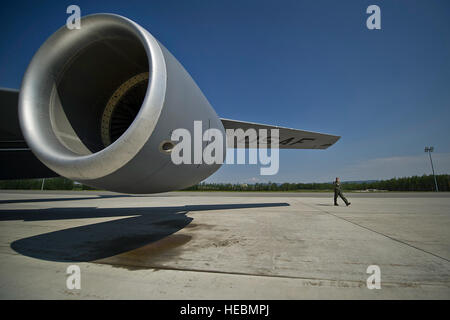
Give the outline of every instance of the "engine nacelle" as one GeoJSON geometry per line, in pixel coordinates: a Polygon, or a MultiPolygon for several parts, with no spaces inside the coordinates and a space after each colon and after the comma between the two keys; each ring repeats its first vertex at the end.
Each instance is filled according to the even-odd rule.
{"type": "MultiPolygon", "coordinates": [[[[224,134],[224,128],[216,113],[193,80],[178,61],[150,33],[129,19],[113,14],[96,14],[82,18],[81,29],[73,30],[62,27],[45,42],[34,56],[25,74],[20,92],[19,105],[19,117],[23,134],[34,154],[48,167],[62,176],[96,187],[124,193],[153,193],[179,189],[198,183],[216,171],[221,164],[185,164],[175,165],[171,160],[170,153],[174,145],[171,136],[173,129],[184,128],[193,133],[194,121],[202,121],[204,131],[210,128],[220,129],[224,134]]],[[[223,156],[226,151],[224,143],[223,156]]]]}

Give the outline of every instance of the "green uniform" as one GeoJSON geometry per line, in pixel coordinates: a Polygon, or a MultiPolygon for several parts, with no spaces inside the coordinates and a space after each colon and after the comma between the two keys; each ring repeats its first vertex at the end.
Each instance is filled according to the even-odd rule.
{"type": "Polygon", "coordinates": [[[342,193],[341,188],[341,187],[340,183],[335,181],[334,184],[334,204],[337,205],[337,199],[339,195],[343,201],[344,201],[346,205],[349,205],[349,203],[348,201],[342,193]]]}

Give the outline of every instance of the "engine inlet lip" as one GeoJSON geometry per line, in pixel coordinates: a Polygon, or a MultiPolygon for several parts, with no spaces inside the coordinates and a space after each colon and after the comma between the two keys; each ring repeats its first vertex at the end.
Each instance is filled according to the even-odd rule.
{"type": "Polygon", "coordinates": [[[19,97],[19,118],[22,131],[27,143],[37,157],[51,169],[61,175],[76,180],[91,180],[101,178],[118,170],[134,157],[146,143],[156,126],[163,107],[166,88],[167,75],[165,62],[161,47],[155,38],[144,29],[134,22],[124,17],[113,14],[96,14],[81,18],[81,30],[69,30],[64,26],[52,35],[41,47],[34,56],[25,74],[22,84],[19,97]],[[101,37],[103,32],[109,28],[124,28],[127,32],[131,32],[141,43],[147,55],[150,70],[148,87],[143,103],[136,117],[129,127],[117,140],[98,152],[87,154],[75,153],[60,142],[52,127],[50,112],[52,98],[56,91],[58,73],[64,65],[73,55],[72,49],[78,44],[83,44],[84,39],[87,35],[101,37]]]}

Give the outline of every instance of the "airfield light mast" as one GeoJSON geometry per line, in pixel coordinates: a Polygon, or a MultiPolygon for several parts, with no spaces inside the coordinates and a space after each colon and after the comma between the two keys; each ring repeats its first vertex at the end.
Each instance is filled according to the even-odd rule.
{"type": "Polygon", "coordinates": [[[432,161],[431,152],[435,151],[433,146],[430,147],[425,147],[424,151],[427,152],[428,152],[431,164],[432,170],[433,175],[435,184],[436,192],[438,192],[438,186],[434,170],[433,162],[432,161]]]}

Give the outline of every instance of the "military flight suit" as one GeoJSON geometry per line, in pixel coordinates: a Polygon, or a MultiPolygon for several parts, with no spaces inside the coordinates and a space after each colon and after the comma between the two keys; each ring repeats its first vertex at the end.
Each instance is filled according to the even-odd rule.
{"type": "Polygon", "coordinates": [[[347,206],[350,204],[344,195],[342,194],[341,187],[340,183],[335,181],[334,184],[334,204],[337,205],[337,199],[339,195],[343,201],[344,201],[347,206]]]}

